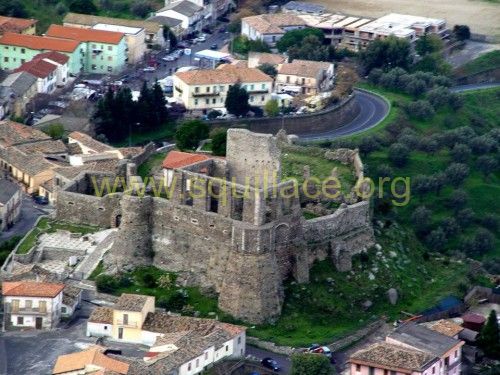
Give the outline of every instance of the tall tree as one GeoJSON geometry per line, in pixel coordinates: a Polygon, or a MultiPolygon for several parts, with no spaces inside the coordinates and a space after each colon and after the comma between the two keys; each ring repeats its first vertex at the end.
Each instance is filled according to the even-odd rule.
{"type": "Polygon", "coordinates": [[[333,373],[333,369],[328,358],[321,354],[299,353],[301,354],[292,354],[292,366],[291,375],[329,375],[333,373]]]}
{"type": "Polygon", "coordinates": [[[174,49],[177,46],[178,42],[176,35],[173,32],[167,25],[163,26],[163,33],[164,39],[169,41],[169,46],[170,50],[174,49]]]}
{"type": "Polygon", "coordinates": [[[478,337],[477,342],[480,348],[484,351],[485,355],[491,358],[500,359],[500,337],[499,326],[495,309],[490,311],[489,316],[478,337]]]}
{"type": "Polygon", "coordinates": [[[154,127],[158,128],[165,124],[168,119],[168,110],[167,110],[165,97],[162,89],[158,82],[155,82],[152,88],[151,96],[151,100],[152,106],[154,110],[155,116],[155,120],[154,127]]]}
{"type": "Polygon", "coordinates": [[[249,95],[247,91],[242,87],[240,83],[236,83],[229,88],[226,99],[225,106],[228,112],[234,115],[239,116],[245,115],[250,109],[248,101],[249,99],[249,95]]]}
{"type": "Polygon", "coordinates": [[[443,43],[441,39],[437,36],[432,34],[425,34],[417,40],[415,44],[415,48],[418,53],[422,56],[440,51],[443,47],[443,43]]]}
{"type": "Polygon", "coordinates": [[[178,128],[175,135],[176,142],[176,146],[181,150],[192,150],[196,148],[202,140],[207,139],[209,135],[209,129],[207,125],[203,122],[199,120],[190,120],[182,123],[178,128]]]}
{"type": "Polygon", "coordinates": [[[309,36],[314,36],[322,43],[324,38],[324,34],[320,29],[312,28],[305,28],[303,29],[298,29],[289,31],[285,33],[281,39],[277,42],[276,46],[279,52],[285,52],[291,47],[300,46],[305,38],[309,36]]]}
{"type": "Polygon", "coordinates": [[[372,42],[361,54],[361,60],[365,68],[368,72],[375,68],[392,69],[390,68],[400,67],[407,70],[411,63],[411,47],[408,40],[392,36],[390,36],[385,39],[378,39],[372,42]]]}

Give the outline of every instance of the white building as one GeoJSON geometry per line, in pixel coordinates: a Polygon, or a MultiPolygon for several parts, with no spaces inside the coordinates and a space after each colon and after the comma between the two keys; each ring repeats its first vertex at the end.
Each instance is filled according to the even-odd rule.
{"type": "Polygon", "coordinates": [[[189,34],[201,31],[205,24],[205,18],[207,15],[205,12],[204,7],[202,7],[193,2],[186,0],[173,2],[156,12],[156,16],[163,16],[181,20],[181,27],[185,30],[185,34],[189,34]]]}
{"type": "Polygon", "coordinates": [[[55,328],[60,321],[64,284],[58,283],[36,282],[30,281],[8,282],[2,282],[2,291],[4,310],[4,328],[25,328],[46,329],[55,328]]]}
{"type": "Polygon", "coordinates": [[[21,189],[19,185],[8,180],[0,178],[0,232],[11,227],[17,220],[21,211],[21,206],[22,198],[21,189]]]}
{"type": "Polygon", "coordinates": [[[23,63],[19,68],[14,71],[19,72],[27,72],[37,77],[37,93],[43,93],[50,94],[58,87],[66,85],[68,78],[68,66],[69,56],[53,51],[39,54],[30,61],[23,63]]]}
{"type": "Polygon", "coordinates": [[[174,80],[174,88],[173,97],[183,102],[184,106],[190,110],[207,110],[220,108],[225,106],[225,101],[229,87],[239,82],[242,87],[246,89],[249,95],[249,104],[252,106],[263,106],[269,101],[273,86],[273,79],[258,69],[254,68],[238,67],[225,64],[216,69],[208,70],[199,70],[177,73],[173,76],[174,80]]]}
{"type": "Polygon", "coordinates": [[[297,29],[301,29],[306,27],[306,22],[299,17],[293,14],[277,13],[279,14],[264,14],[242,18],[241,33],[251,40],[260,40],[271,46],[275,46],[276,44],[286,32],[297,29]]]}
{"type": "Polygon", "coordinates": [[[127,45],[127,62],[130,64],[135,64],[142,61],[147,49],[146,40],[146,33],[144,28],[119,25],[108,24],[102,23],[98,23],[91,28],[99,30],[119,32],[125,34],[125,37],[127,45]]]}
{"type": "Polygon", "coordinates": [[[246,338],[246,331],[245,327],[224,323],[211,319],[204,319],[182,316],[173,316],[167,313],[158,313],[154,311],[154,297],[131,294],[123,294],[113,307],[98,307],[92,312],[87,325],[87,335],[95,337],[108,337],[113,340],[146,345],[151,347],[143,359],[143,365],[147,366],[151,373],[185,375],[191,375],[200,373],[214,363],[229,357],[236,358],[245,356],[246,338]]]}

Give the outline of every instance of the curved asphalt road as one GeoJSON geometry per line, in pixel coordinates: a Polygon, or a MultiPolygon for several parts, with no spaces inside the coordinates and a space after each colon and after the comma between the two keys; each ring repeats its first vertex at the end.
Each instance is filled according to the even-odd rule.
{"type": "MultiPolygon", "coordinates": [[[[350,122],[340,127],[327,132],[299,136],[300,141],[316,141],[336,138],[363,132],[375,126],[386,117],[390,109],[390,105],[386,99],[376,94],[360,90],[355,90],[356,99],[361,107],[360,113],[350,122]]],[[[482,84],[477,84],[451,87],[451,91],[456,92],[461,92],[499,87],[500,83],[486,83],[482,84]]]]}

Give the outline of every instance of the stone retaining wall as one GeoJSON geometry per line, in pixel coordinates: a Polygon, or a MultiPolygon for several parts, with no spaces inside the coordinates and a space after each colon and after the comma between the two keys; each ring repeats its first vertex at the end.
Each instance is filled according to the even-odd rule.
{"type": "Polygon", "coordinates": [[[206,122],[213,128],[220,127],[242,127],[258,133],[276,134],[279,130],[284,129],[289,134],[303,135],[320,133],[329,131],[337,128],[353,120],[360,113],[360,106],[353,93],[347,99],[338,104],[321,111],[313,113],[300,115],[279,117],[250,118],[226,120],[215,120],[206,122]]]}

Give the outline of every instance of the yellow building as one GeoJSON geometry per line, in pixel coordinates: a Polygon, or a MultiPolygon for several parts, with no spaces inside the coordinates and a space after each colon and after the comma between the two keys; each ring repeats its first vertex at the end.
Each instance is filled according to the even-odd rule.
{"type": "Polygon", "coordinates": [[[258,69],[243,67],[236,67],[232,65],[222,65],[218,69],[204,70],[198,70],[176,73],[173,78],[174,92],[174,98],[180,99],[188,110],[208,110],[224,107],[227,94],[229,88],[236,83],[240,83],[242,87],[246,89],[249,94],[249,104],[252,106],[264,106],[269,99],[273,88],[273,79],[258,69]]]}
{"type": "Polygon", "coordinates": [[[130,294],[122,294],[114,306],[113,313],[113,317],[112,338],[116,340],[122,340],[128,342],[142,342],[142,326],[148,314],[155,312],[155,297],[142,295],[130,294]]]}
{"type": "Polygon", "coordinates": [[[18,18],[12,17],[0,16],[0,36],[7,32],[31,35],[35,35],[36,29],[36,25],[38,21],[34,19],[28,19],[18,18]]]}
{"type": "Polygon", "coordinates": [[[289,92],[298,94],[315,95],[320,92],[327,91],[332,88],[334,75],[334,63],[303,60],[296,59],[292,62],[279,65],[276,80],[276,91],[280,93],[285,92],[289,92]]]}

